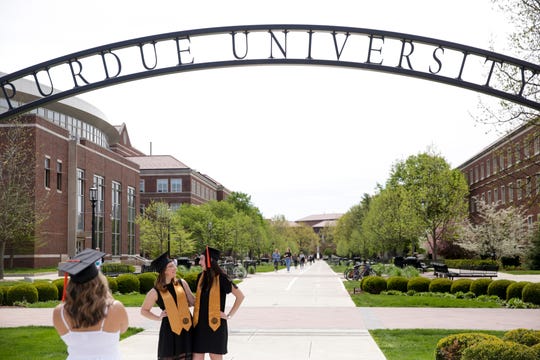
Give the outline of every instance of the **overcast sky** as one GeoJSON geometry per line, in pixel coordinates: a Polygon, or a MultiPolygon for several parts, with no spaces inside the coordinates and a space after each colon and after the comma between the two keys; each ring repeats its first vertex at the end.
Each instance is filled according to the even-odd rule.
{"type": "MultiPolygon", "coordinates": [[[[151,146],[153,155],[169,154],[193,168],[212,177],[230,190],[247,193],[266,218],[281,214],[291,221],[314,214],[343,213],[359,202],[364,193],[373,194],[377,183],[385,182],[394,163],[433,147],[453,166],[457,167],[495,140],[500,134],[492,127],[477,123],[474,119],[481,96],[471,91],[417,79],[353,69],[307,66],[261,66],[208,70],[177,74],[133,82],[87,93],[78,96],[101,110],[113,125],[126,124],[133,145],[148,154],[151,146]]],[[[124,1],[96,0],[85,2],[46,0],[0,0],[0,71],[8,73],[69,53],[122,40],[174,31],[220,26],[256,24],[309,24],[347,26],[400,32],[455,42],[488,50],[492,44],[496,52],[512,55],[505,44],[509,27],[503,15],[493,9],[490,0],[424,1],[340,1],[275,0],[269,1],[124,1]]]]}

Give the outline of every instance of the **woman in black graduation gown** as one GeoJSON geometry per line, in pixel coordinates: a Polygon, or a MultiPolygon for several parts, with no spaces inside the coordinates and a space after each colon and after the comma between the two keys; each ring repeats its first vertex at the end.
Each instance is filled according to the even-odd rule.
{"type": "Polygon", "coordinates": [[[194,312],[193,315],[193,360],[203,360],[205,352],[209,354],[211,360],[221,360],[227,352],[228,335],[227,322],[236,312],[242,303],[244,296],[240,289],[233,283],[218,265],[219,251],[210,247],[206,247],[205,253],[200,256],[199,263],[203,270],[199,275],[197,281],[197,288],[194,312]],[[235,297],[235,301],[228,314],[224,313],[226,300],[226,294],[232,293],[235,297]]]}
{"type": "Polygon", "coordinates": [[[159,274],[154,286],[147,294],[141,308],[141,314],[149,319],[161,321],[158,344],[158,360],[192,360],[192,318],[189,309],[194,303],[194,297],[186,281],[182,279],[176,279],[176,273],[177,267],[173,260],[168,258],[167,253],[165,253],[152,262],[151,267],[159,274]],[[162,311],[159,315],[154,314],[151,310],[156,303],[162,311]]]}

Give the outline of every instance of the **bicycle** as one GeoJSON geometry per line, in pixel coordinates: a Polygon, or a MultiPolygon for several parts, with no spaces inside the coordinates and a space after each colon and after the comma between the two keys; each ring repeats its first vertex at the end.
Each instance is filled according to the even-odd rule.
{"type": "Polygon", "coordinates": [[[375,274],[371,267],[367,264],[356,263],[353,267],[347,269],[344,274],[346,280],[351,281],[355,280],[356,281],[360,280],[364,277],[375,274]]]}
{"type": "Polygon", "coordinates": [[[240,264],[231,262],[227,262],[222,264],[221,265],[222,268],[228,276],[233,279],[242,279],[246,277],[247,275],[247,270],[240,264]]]}

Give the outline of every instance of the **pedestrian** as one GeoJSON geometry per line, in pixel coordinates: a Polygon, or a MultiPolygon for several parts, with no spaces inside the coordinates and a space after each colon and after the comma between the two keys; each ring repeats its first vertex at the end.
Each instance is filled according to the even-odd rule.
{"type": "Polygon", "coordinates": [[[63,298],[64,302],[58,305],[53,311],[53,325],[60,336],[67,346],[68,360],[92,359],[109,360],[122,359],[119,346],[120,334],[125,332],[128,327],[128,316],[124,305],[112,297],[106,278],[94,264],[106,254],[92,249],[85,249],[71,259],[59,266],[59,270],[63,271],[65,275],[63,298]]]}
{"type": "Polygon", "coordinates": [[[151,269],[159,274],[153,288],[148,291],[145,298],[140,311],[141,315],[152,320],[161,321],[158,341],[157,358],[164,360],[192,360],[192,317],[189,308],[195,302],[193,294],[185,280],[177,278],[177,267],[174,261],[168,257],[167,251],[151,262],[151,269]],[[162,311],[157,315],[151,310],[156,303],[162,311]]]}
{"type": "Polygon", "coordinates": [[[299,256],[300,260],[300,269],[303,269],[306,261],[305,254],[302,252],[301,251],[299,256]]]}
{"type": "Polygon", "coordinates": [[[218,263],[220,252],[216,249],[207,246],[204,253],[201,254],[199,263],[203,271],[198,275],[197,282],[196,300],[193,315],[194,330],[193,333],[193,360],[203,360],[206,352],[208,353],[211,360],[223,360],[223,354],[227,354],[228,334],[227,321],[232,318],[239,308],[244,298],[242,291],[232,282],[219,266],[218,263]],[[231,293],[236,297],[233,305],[227,314],[225,313],[226,295],[231,293]]]}
{"type": "Polygon", "coordinates": [[[281,259],[281,256],[278,249],[276,248],[272,254],[272,258],[274,266],[274,271],[278,271],[278,266],[281,259]]]}
{"type": "Polygon", "coordinates": [[[290,248],[287,248],[287,250],[284,254],[285,264],[286,264],[287,272],[291,271],[290,270],[291,261],[292,255],[290,248]]]}

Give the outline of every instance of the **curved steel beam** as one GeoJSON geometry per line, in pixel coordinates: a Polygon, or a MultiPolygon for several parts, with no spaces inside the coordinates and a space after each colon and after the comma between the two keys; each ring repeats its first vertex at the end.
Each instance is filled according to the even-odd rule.
{"type": "Polygon", "coordinates": [[[332,66],[372,70],[418,78],[464,88],[510,101],[540,111],[538,96],[540,85],[540,66],[501,54],[451,42],[420,36],[394,32],[361,28],[319,25],[278,24],[274,25],[253,25],[207,28],[174,32],[138,38],[109,44],[62,56],[0,77],[0,95],[7,101],[8,110],[0,114],[0,119],[6,119],[31,110],[43,105],[96,89],[130,81],[173,73],[214,68],[256,65],[305,65],[332,66]],[[17,87],[17,79],[28,78],[36,84],[33,94],[23,96],[17,87]],[[506,80],[505,88],[495,83],[494,78],[503,76],[506,80]],[[68,90],[58,90],[61,85],[68,90]]]}

